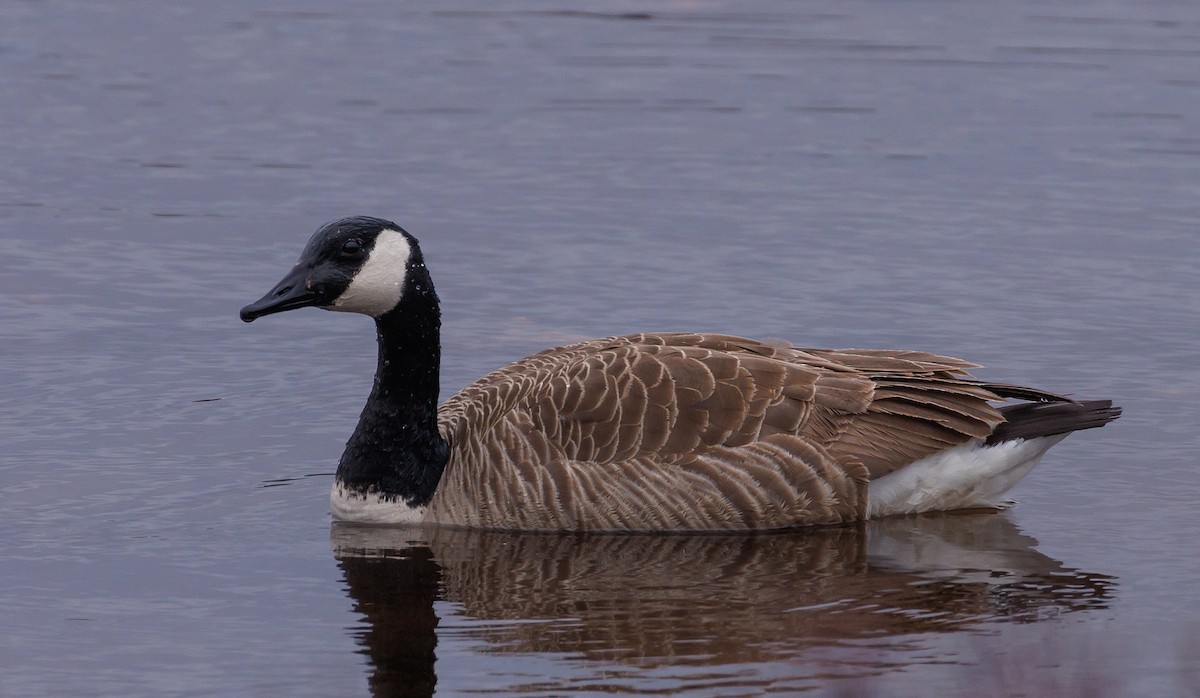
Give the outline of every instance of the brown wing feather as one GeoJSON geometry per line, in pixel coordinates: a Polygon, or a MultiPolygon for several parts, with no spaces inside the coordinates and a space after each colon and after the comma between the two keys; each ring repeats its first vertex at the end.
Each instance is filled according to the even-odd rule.
{"type": "Polygon", "coordinates": [[[864,515],[867,481],[949,446],[988,435],[1004,418],[989,403],[1011,393],[1056,397],[1013,386],[992,386],[971,380],[964,371],[974,364],[922,352],[804,349],[723,335],[657,334],[609,338],[544,351],[486,376],[447,401],[441,410],[443,430],[452,443],[452,457],[432,505],[431,518],[446,523],[499,528],[629,530],[770,528],[858,519],[864,515]]]}

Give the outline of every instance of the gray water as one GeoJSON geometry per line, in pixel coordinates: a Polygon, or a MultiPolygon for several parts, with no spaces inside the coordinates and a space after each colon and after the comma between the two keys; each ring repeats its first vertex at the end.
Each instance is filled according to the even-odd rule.
{"type": "Polygon", "coordinates": [[[1200,694],[1200,528],[1197,521],[1200,367],[1200,7],[1193,2],[765,2],[163,3],[10,0],[0,5],[0,696],[630,694],[1187,695],[1200,694]],[[331,527],[326,503],[333,468],[369,388],[375,358],[370,321],[306,309],[243,327],[236,311],[275,283],[319,223],[350,213],[391,217],[420,238],[445,307],[443,395],[505,362],[562,341],[649,329],[715,330],[810,345],[921,348],[979,361],[984,377],[1117,401],[1127,412],[1117,424],[1067,439],[1016,489],[1013,509],[763,537],[579,538],[331,527]]]}

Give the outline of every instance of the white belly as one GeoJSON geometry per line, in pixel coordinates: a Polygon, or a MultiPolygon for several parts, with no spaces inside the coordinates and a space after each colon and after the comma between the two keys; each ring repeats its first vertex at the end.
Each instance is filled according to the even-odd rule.
{"type": "Polygon", "coordinates": [[[363,523],[390,524],[414,524],[421,523],[428,508],[427,506],[411,506],[401,498],[393,499],[385,499],[374,493],[360,494],[349,492],[339,483],[335,483],[330,496],[330,510],[334,520],[363,523]]]}
{"type": "Polygon", "coordinates": [[[1012,440],[985,447],[980,441],[972,441],[922,459],[871,482],[868,491],[868,518],[968,508],[1002,507],[1008,504],[1002,497],[1032,469],[1046,450],[1065,438],[1066,434],[1022,440],[1012,440]]]}

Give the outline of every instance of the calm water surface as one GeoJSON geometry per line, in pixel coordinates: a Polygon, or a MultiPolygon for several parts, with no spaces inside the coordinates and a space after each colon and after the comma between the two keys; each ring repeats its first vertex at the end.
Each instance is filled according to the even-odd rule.
{"type": "Polygon", "coordinates": [[[708,2],[286,3],[14,2],[0,3],[0,612],[0,695],[575,695],[685,691],[690,695],[1196,695],[1200,690],[1200,556],[1196,555],[1200,409],[1200,7],[1193,2],[708,2]],[[819,346],[912,347],[963,356],[989,366],[980,376],[1119,401],[1127,415],[1112,427],[1068,439],[1016,491],[1014,509],[761,537],[558,537],[330,526],[326,501],[334,466],[370,385],[375,350],[369,321],[308,310],[242,327],[236,310],[276,282],[317,224],[348,213],[392,217],[421,239],[445,306],[443,394],[501,364],[556,342],[647,329],[716,330],[819,346]]]}

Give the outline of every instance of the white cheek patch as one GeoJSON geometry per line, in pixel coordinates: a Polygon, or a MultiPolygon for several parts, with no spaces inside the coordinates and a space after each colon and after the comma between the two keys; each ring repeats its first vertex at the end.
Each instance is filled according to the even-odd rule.
{"type": "Polygon", "coordinates": [[[405,282],[408,260],[411,254],[411,248],[405,236],[397,231],[385,229],[378,234],[373,248],[364,264],[344,292],[331,303],[330,310],[355,312],[378,317],[392,310],[399,303],[405,282]]]}

